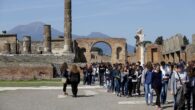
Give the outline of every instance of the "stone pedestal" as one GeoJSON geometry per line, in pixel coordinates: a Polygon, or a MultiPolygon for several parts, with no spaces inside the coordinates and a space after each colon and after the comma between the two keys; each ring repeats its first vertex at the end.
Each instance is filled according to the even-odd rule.
{"type": "Polygon", "coordinates": [[[52,49],[51,51],[51,25],[44,25],[44,43],[43,41],[44,49],[44,53],[49,54],[47,53],[51,53],[52,49]]]}
{"type": "Polygon", "coordinates": [[[23,39],[23,49],[22,53],[25,54],[30,54],[31,52],[31,36],[25,36],[23,39]]]}

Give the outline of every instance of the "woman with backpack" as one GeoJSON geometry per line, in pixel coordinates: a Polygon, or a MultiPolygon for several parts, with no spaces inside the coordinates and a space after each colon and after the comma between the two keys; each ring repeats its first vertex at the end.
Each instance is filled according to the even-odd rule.
{"type": "Polygon", "coordinates": [[[77,66],[76,65],[72,65],[72,67],[70,71],[70,77],[71,85],[73,96],[73,97],[77,97],[78,87],[79,82],[80,84],[80,72],[77,66]]]}

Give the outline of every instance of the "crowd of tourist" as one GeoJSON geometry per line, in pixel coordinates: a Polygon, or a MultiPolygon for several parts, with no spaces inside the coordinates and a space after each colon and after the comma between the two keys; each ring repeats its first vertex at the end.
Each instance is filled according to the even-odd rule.
{"type": "MultiPolygon", "coordinates": [[[[148,61],[144,66],[141,66],[140,62],[135,63],[117,64],[102,63],[87,65],[84,67],[80,67],[83,71],[83,85],[92,85],[98,82],[100,86],[106,87],[108,93],[109,92],[115,94],[119,97],[134,97],[144,95],[145,99],[147,105],[156,105],[156,109],[161,110],[161,104],[167,104],[167,92],[169,91],[173,95],[174,105],[174,110],[185,110],[185,103],[188,110],[190,110],[191,105],[194,110],[195,110],[195,61],[190,61],[192,62],[186,63],[182,60],[178,63],[167,63],[167,64],[163,61],[159,63],[154,64],[148,61]],[[156,94],[156,101],[157,102],[153,103],[153,95],[156,94]],[[143,90],[142,91],[141,86],[143,86],[143,90]]],[[[67,77],[67,71],[66,74],[64,77],[67,77]]],[[[66,95],[66,91],[65,92],[66,95]]]]}

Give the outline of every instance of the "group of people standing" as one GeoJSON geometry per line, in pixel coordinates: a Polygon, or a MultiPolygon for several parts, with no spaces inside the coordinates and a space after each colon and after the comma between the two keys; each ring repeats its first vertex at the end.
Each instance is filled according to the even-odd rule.
{"type": "MultiPolygon", "coordinates": [[[[135,63],[117,64],[112,65],[108,63],[93,64],[87,65],[81,68],[83,72],[83,85],[92,85],[99,81],[99,85],[105,87],[107,90],[107,92],[110,92],[120,97],[124,96],[125,97],[129,97],[138,96],[142,94],[140,88],[142,84],[144,88],[143,92],[145,96],[145,100],[147,105],[156,105],[156,109],[161,110],[161,104],[167,103],[167,91],[169,90],[173,96],[174,104],[174,110],[184,110],[186,100],[187,104],[187,109],[190,110],[191,104],[193,109],[195,110],[195,61],[190,62],[187,64],[181,60],[179,63],[167,63],[163,62],[154,64],[148,61],[145,65],[141,66],[140,62],[135,63]],[[153,97],[155,91],[156,97],[156,104],[153,103],[153,97]]],[[[70,80],[72,88],[74,88],[74,84],[78,86],[80,80],[73,84],[71,77],[75,76],[74,73],[80,73],[74,70],[76,68],[72,68],[69,73],[70,75],[70,80]]],[[[77,93],[77,89],[73,89],[72,90],[74,95],[77,93]]],[[[67,73],[65,69],[63,76],[66,77],[67,73]]],[[[67,85],[64,85],[64,89],[65,87],[67,85]]],[[[80,75],[77,76],[80,78],[80,75]]]]}

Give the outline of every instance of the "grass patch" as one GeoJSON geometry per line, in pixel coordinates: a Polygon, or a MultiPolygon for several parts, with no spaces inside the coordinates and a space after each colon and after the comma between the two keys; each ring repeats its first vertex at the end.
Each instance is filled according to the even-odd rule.
{"type": "Polygon", "coordinates": [[[0,80],[0,87],[32,87],[47,86],[62,86],[63,84],[62,85],[61,79],[53,79],[51,80],[27,80],[29,81],[24,80],[12,81],[0,80]]]}

